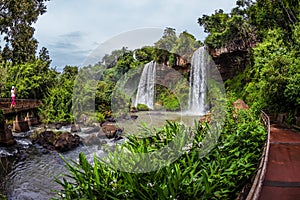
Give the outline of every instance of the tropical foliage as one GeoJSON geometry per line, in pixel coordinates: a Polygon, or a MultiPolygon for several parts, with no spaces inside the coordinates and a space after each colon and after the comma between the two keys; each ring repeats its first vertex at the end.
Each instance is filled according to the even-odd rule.
{"type": "Polygon", "coordinates": [[[66,66],[61,74],[54,79],[56,84],[60,85],[60,87],[50,87],[47,93],[49,95],[43,99],[43,104],[40,110],[42,118],[44,123],[61,121],[68,122],[73,122],[73,117],[71,112],[72,106],[72,98],[74,83],[75,78],[78,73],[78,67],[66,66]]]}
{"type": "MultiPolygon", "coordinates": [[[[142,173],[131,173],[113,168],[109,163],[117,162],[115,152],[108,152],[107,160],[101,160],[95,156],[94,163],[89,163],[83,154],[79,154],[79,162],[66,160],[66,166],[70,173],[56,179],[63,189],[58,191],[58,198],[69,199],[235,199],[242,187],[249,182],[257,167],[266,133],[261,125],[257,114],[262,109],[272,112],[286,112],[293,113],[300,108],[300,2],[296,0],[237,0],[237,6],[229,13],[217,9],[211,16],[204,15],[198,19],[198,23],[208,35],[204,42],[209,50],[224,49],[229,52],[243,51],[247,60],[249,64],[244,71],[226,82],[227,90],[233,92],[234,96],[245,100],[252,108],[247,111],[241,111],[233,118],[232,101],[229,97],[225,124],[214,148],[205,155],[199,153],[205,137],[211,128],[207,122],[195,124],[194,130],[179,123],[169,123],[154,132],[146,128],[140,133],[151,136],[142,139],[136,135],[128,136],[128,140],[117,148],[127,152],[150,153],[165,147],[181,133],[187,133],[183,138],[193,135],[193,140],[189,145],[178,139],[182,155],[167,166],[161,166],[158,170],[142,173]]],[[[131,50],[125,47],[104,56],[97,64],[83,67],[67,66],[60,72],[50,68],[51,59],[48,51],[44,46],[36,56],[38,41],[33,37],[34,31],[33,24],[37,21],[38,17],[46,12],[45,0],[2,0],[0,6],[0,27],[1,39],[0,58],[0,92],[2,97],[9,97],[10,87],[17,86],[17,98],[41,99],[44,103],[40,109],[40,115],[45,123],[60,121],[71,122],[85,115],[100,122],[113,115],[112,98],[114,105],[124,104],[124,99],[129,100],[131,96],[116,88],[126,88],[126,83],[136,85],[143,66],[152,61],[162,64],[168,69],[176,69],[183,78],[172,85],[157,85],[156,106],[173,111],[179,110],[183,99],[187,99],[186,92],[189,86],[184,84],[188,79],[191,55],[203,44],[185,30],[177,36],[174,28],[166,28],[161,38],[154,45],[131,50]],[[95,115],[89,116],[89,110],[96,110],[95,115]]],[[[128,158],[123,166],[131,168],[135,160],[128,158]]],[[[168,158],[175,154],[169,152],[164,155],[168,158]]],[[[149,109],[142,105],[138,105],[138,109],[149,109]]],[[[131,106],[126,105],[126,110],[131,106]]]]}
{"type": "MultiPolygon", "coordinates": [[[[191,145],[186,146],[182,155],[174,162],[167,166],[159,168],[158,170],[144,173],[134,173],[128,172],[114,168],[115,164],[110,165],[109,162],[114,162],[119,163],[121,154],[112,152],[108,152],[108,161],[104,162],[95,156],[93,164],[89,163],[83,154],[79,154],[79,162],[65,160],[68,169],[70,173],[56,179],[56,181],[64,188],[57,192],[61,199],[235,199],[244,185],[249,182],[258,164],[266,133],[259,120],[249,111],[240,111],[236,118],[233,117],[232,102],[230,102],[227,113],[226,122],[218,141],[214,148],[205,156],[200,156],[201,150],[201,144],[210,127],[206,122],[202,124],[197,124],[192,132],[195,134],[191,145]]],[[[161,129],[153,133],[149,129],[145,129],[143,134],[151,135],[151,137],[144,138],[134,135],[128,137],[128,141],[123,144],[121,148],[123,152],[142,153],[148,153],[156,151],[168,145],[181,131],[185,130],[185,133],[189,133],[188,128],[176,123],[168,123],[161,129]]],[[[121,165],[125,167],[124,169],[135,169],[131,166],[137,167],[145,164],[141,159],[132,160],[128,157],[121,165]],[[133,165],[134,162],[139,162],[133,165]]],[[[168,154],[164,156],[172,156],[172,152],[168,152],[168,154]]]]}
{"type": "Polygon", "coordinates": [[[209,34],[205,41],[206,45],[211,48],[218,48],[225,47],[228,51],[248,50],[249,66],[241,73],[226,83],[228,89],[236,92],[237,96],[244,98],[258,113],[262,108],[274,113],[283,112],[293,113],[300,107],[299,100],[300,96],[299,79],[300,70],[299,59],[299,35],[300,7],[299,1],[289,0],[276,1],[268,0],[262,0],[254,1],[249,0],[245,1],[237,1],[237,7],[233,9],[231,13],[227,14],[220,10],[209,16],[205,15],[197,21],[204,27],[205,31],[209,34]]]}
{"type": "Polygon", "coordinates": [[[37,21],[38,17],[46,12],[46,7],[45,3],[49,0],[1,0],[0,9],[0,33],[4,38],[3,43],[5,48],[1,48],[1,53],[2,59],[6,62],[11,61],[13,65],[18,64],[23,64],[35,60],[35,54],[37,49],[38,41],[33,37],[35,28],[31,25],[37,21]]]}

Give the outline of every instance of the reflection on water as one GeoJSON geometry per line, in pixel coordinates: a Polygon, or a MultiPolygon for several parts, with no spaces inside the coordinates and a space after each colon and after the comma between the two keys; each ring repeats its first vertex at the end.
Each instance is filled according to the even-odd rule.
{"type": "MultiPolygon", "coordinates": [[[[198,116],[194,116],[186,114],[188,113],[182,112],[172,112],[152,111],[146,111],[142,112],[138,112],[136,115],[139,117],[137,119],[123,120],[119,120],[117,123],[119,127],[124,128],[125,133],[133,134],[138,132],[142,127],[143,123],[147,125],[147,127],[154,129],[154,128],[158,128],[163,127],[166,123],[167,119],[169,121],[174,121],[183,123],[187,126],[193,127],[195,123],[195,121],[200,121],[198,120],[202,117],[198,116]]],[[[136,114],[131,114],[134,115],[136,114]]]]}

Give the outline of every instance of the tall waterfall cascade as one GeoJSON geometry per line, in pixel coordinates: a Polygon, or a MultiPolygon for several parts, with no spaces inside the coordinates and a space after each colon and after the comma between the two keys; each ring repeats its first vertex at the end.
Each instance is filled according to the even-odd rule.
{"type": "Polygon", "coordinates": [[[153,109],[154,107],[155,90],[156,72],[156,63],[153,61],[151,61],[144,66],[140,79],[134,104],[134,105],[136,108],[138,104],[143,104],[145,105],[149,107],[147,108],[153,109]]]}
{"type": "Polygon", "coordinates": [[[189,102],[188,103],[188,111],[187,113],[191,115],[203,115],[207,113],[209,108],[208,107],[207,98],[208,76],[208,68],[210,60],[209,56],[210,55],[206,52],[205,47],[201,47],[195,51],[192,57],[190,76],[189,102]]]}

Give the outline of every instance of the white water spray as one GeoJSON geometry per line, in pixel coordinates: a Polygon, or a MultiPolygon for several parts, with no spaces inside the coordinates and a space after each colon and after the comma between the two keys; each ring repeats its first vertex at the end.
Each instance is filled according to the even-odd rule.
{"type": "Polygon", "coordinates": [[[188,114],[193,115],[203,115],[207,113],[208,111],[207,95],[208,81],[208,76],[209,56],[205,49],[205,47],[201,47],[195,51],[192,58],[191,68],[190,75],[190,84],[188,108],[188,114]]]}
{"type": "Polygon", "coordinates": [[[153,109],[154,107],[155,88],[156,72],[156,64],[153,60],[145,65],[139,82],[137,93],[134,105],[136,108],[138,104],[143,104],[148,106],[148,108],[153,109]]]}

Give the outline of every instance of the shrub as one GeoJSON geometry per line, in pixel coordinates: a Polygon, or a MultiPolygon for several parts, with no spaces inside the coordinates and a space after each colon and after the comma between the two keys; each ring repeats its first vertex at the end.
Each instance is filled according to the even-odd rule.
{"type": "Polygon", "coordinates": [[[140,111],[149,111],[149,109],[147,105],[142,104],[138,104],[137,106],[137,110],[140,111]]]}
{"type": "Polygon", "coordinates": [[[167,110],[171,111],[175,111],[180,110],[180,104],[178,100],[175,95],[170,95],[164,98],[164,106],[167,110]]]}
{"type": "MultiPolygon", "coordinates": [[[[115,148],[122,152],[141,153],[150,153],[156,151],[165,147],[172,142],[176,140],[182,149],[181,156],[173,162],[164,167],[159,167],[157,170],[143,173],[134,173],[123,170],[115,169],[115,164],[121,165],[126,169],[130,170],[143,165],[151,165],[152,163],[146,163],[139,157],[133,160],[129,157],[124,158],[121,164],[119,158],[127,154],[121,155],[119,151],[109,153],[105,160],[99,160],[96,156],[93,164],[88,163],[83,153],[79,154],[79,163],[72,161],[65,161],[70,174],[55,180],[64,188],[57,194],[64,199],[235,199],[245,183],[247,183],[253,175],[258,164],[266,133],[258,118],[249,111],[240,111],[235,119],[233,116],[233,109],[229,107],[226,118],[226,124],[215,146],[208,154],[200,156],[202,152],[201,146],[206,145],[203,143],[210,127],[206,122],[202,124],[196,124],[193,131],[181,124],[175,123],[167,123],[162,129],[158,130],[154,133],[149,129],[145,128],[143,135],[147,134],[151,136],[146,138],[141,138],[137,135],[128,136],[128,141],[115,148]],[[186,143],[186,138],[192,138],[191,134],[195,135],[191,143],[186,143]],[[181,134],[178,140],[174,139],[184,131],[189,134],[181,134]],[[68,176],[68,180],[64,177],[68,176]]],[[[173,156],[174,152],[167,151],[164,158],[169,158],[173,156]]]]}

